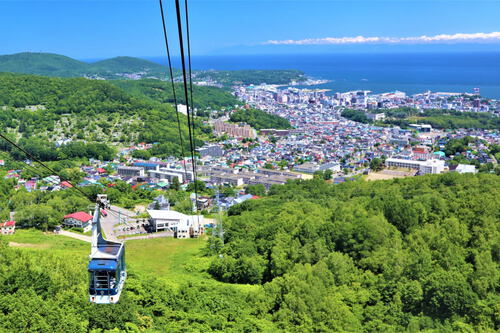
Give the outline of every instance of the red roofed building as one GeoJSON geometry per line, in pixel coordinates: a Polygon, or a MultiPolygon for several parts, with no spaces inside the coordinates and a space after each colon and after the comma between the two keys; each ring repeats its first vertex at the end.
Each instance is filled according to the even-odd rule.
{"type": "Polygon", "coordinates": [[[15,221],[9,221],[1,223],[0,224],[0,234],[5,235],[7,235],[14,234],[15,228],[15,221]]]}
{"type": "Polygon", "coordinates": [[[69,188],[73,187],[69,182],[65,181],[63,181],[62,183],[61,181],[61,186],[64,188],[69,188]]]}
{"type": "Polygon", "coordinates": [[[62,224],[65,226],[70,227],[77,227],[81,228],[85,231],[83,232],[90,231],[91,227],[91,223],[93,218],[92,215],[89,214],[85,212],[77,212],[75,213],[69,214],[65,216],[62,224]]]}

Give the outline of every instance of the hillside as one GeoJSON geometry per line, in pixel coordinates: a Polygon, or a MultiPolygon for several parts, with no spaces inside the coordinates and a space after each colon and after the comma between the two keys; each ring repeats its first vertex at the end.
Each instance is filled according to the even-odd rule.
{"type": "MultiPolygon", "coordinates": [[[[138,79],[142,78],[165,79],[169,77],[167,67],[151,61],[134,57],[122,56],[90,63],[79,61],[62,55],[47,53],[37,53],[26,52],[9,55],[0,55],[0,72],[9,72],[58,77],[82,77],[101,78],[110,80],[117,79],[138,79]]],[[[224,86],[230,86],[236,84],[259,84],[263,83],[274,84],[288,84],[292,81],[305,81],[304,73],[297,70],[245,70],[223,71],[215,71],[193,71],[194,80],[209,80],[216,81],[224,86]]],[[[174,69],[174,77],[180,76],[180,70],[174,69]]]]}
{"type": "MultiPolygon", "coordinates": [[[[31,143],[36,141],[53,142],[64,139],[83,140],[108,143],[154,142],[165,143],[169,148],[164,153],[176,154],[180,151],[176,117],[174,110],[169,104],[165,105],[148,99],[133,96],[106,81],[77,78],[52,78],[30,75],[8,74],[0,74],[0,126],[19,138],[31,143]]],[[[187,137],[186,118],[181,114],[183,136],[187,137]]],[[[199,130],[201,125],[197,124],[199,130]]]]}
{"type": "MultiPolygon", "coordinates": [[[[135,96],[148,98],[158,102],[167,103],[174,103],[173,94],[170,82],[148,79],[142,80],[116,80],[111,82],[127,92],[135,96]]],[[[215,87],[193,85],[193,97],[194,107],[200,111],[207,109],[212,109],[231,108],[237,105],[241,104],[232,94],[225,90],[215,87]]],[[[185,100],[183,90],[183,86],[180,82],[174,84],[176,90],[178,103],[185,104],[185,100]]]]}
{"type": "Polygon", "coordinates": [[[204,239],[164,239],[131,240],[126,243],[128,278],[120,302],[113,306],[98,306],[87,302],[86,288],[88,281],[86,267],[90,245],[75,240],[31,230],[20,230],[12,237],[0,236],[0,331],[81,332],[104,330],[178,332],[447,332],[494,332],[498,327],[495,309],[500,302],[497,290],[499,279],[498,261],[499,217],[498,189],[500,184],[499,176],[445,174],[375,182],[354,182],[332,186],[318,180],[298,182],[272,188],[270,196],[234,207],[225,223],[225,243],[223,248],[218,238],[209,243],[204,239]],[[6,246],[9,241],[18,247],[6,246]]]}
{"type": "Polygon", "coordinates": [[[89,64],[90,70],[97,75],[105,77],[114,78],[122,76],[122,74],[145,73],[146,76],[151,77],[155,77],[158,79],[166,78],[167,74],[167,70],[165,66],[146,60],[138,58],[122,56],[95,62],[89,64]]]}
{"type": "Polygon", "coordinates": [[[261,293],[253,299],[259,314],[267,314],[281,328],[296,332],[332,331],[337,332],[455,332],[477,331],[492,332],[498,329],[498,319],[494,313],[500,302],[498,289],[500,274],[498,248],[500,237],[500,203],[499,199],[500,177],[492,175],[462,175],[451,173],[375,182],[359,181],[333,186],[319,180],[297,182],[284,186],[272,187],[269,198],[248,201],[229,210],[230,220],[225,222],[225,244],[215,255],[208,272],[221,281],[262,285],[261,293]]]}
{"type": "Polygon", "coordinates": [[[117,57],[92,63],[87,63],[64,56],[56,54],[46,53],[35,53],[26,52],[16,54],[0,56],[0,72],[10,72],[48,76],[61,77],[80,77],[84,76],[111,79],[129,78],[126,74],[137,74],[141,77],[149,77],[162,78],[167,76],[167,69],[161,65],[147,60],[130,57],[117,57]]]}
{"type": "Polygon", "coordinates": [[[289,121],[281,117],[276,115],[270,114],[261,110],[255,109],[241,109],[234,112],[230,115],[230,121],[238,123],[243,122],[248,124],[252,127],[258,130],[263,129],[288,129],[292,128],[292,127],[289,121]]]}
{"type": "Polygon", "coordinates": [[[69,77],[82,76],[88,72],[88,64],[62,55],[46,53],[32,53],[27,52],[9,55],[0,55],[0,72],[9,72],[31,74],[35,74],[49,76],[69,77]]]}

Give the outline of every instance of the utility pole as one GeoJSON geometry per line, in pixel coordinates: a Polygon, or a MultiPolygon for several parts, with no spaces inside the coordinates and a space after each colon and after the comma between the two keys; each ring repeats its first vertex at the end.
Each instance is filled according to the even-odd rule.
{"type": "Polygon", "coordinates": [[[217,197],[218,215],[218,221],[217,226],[219,235],[218,235],[219,237],[222,241],[223,244],[224,240],[224,234],[222,220],[221,210],[219,196],[219,187],[217,187],[217,197]]]}

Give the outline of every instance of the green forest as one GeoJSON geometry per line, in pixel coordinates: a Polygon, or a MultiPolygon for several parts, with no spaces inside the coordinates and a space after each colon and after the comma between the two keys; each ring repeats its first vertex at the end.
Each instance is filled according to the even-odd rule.
{"type": "Polygon", "coordinates": [[[263,129],[288,129],[292,128],[292,127],[289,121],[281,117],[276,115],[270,114],[261,110],[250,108],[252,109],[241,109],[237,110],[230,115],[230,121],[237,123],[243,122],[248,124],[252,127],[258,130],[263,129]]]}
{"type": "MultiPolygon", "coordinates": [[[[373,113],[384,113],[386,116],[386,120],[376,123],[395,125],[405,128],[414,123],[423,123],[432,125],[432,127],[442,129],[474,128],[479,129],[500,129],[500,117],[487,113],[463,112],[451,110],[431,109],[420,111],[416,109],[407,107],[392,109],[381,109],[369,111],[373,113]]],[[[369,119],[363,111],[351,109],[345,109],[340,115],[351,120],[364,123],[372,123],[373,121],[369,119]]]]}
{"type": "MultiPolygon", "coordinates": [[[[139,74],[142,78],[161,79],[169,79],[168,66],[140,58],[122,56],[93,62],[84,62],[63,55],[38,52],[25,52],[10,55],[0,55],[0,72],[8,72],[39,75],[55,77],[79,77],[86,76],[103,78],[109,80],[128,79],[128,74],[139,74]]],[[[304,72],[296,70],[245,70],[223,71],[216,70],[208,71],[202,71],[194,70],[193,75],[196,80],[214,80],[226,87],[236,84],[288,84],[292,81],[300,82],[305,80],[304,72]]],[[[182,72],[174,67],[173,71],[174,77],[179,77],[182,72]]]]}
{"type": "MultiPolygon", "coordinates": [[[[47,53],[24,52],[10,55],[0,55],[0,72],[10,72],[59,77],[70,77],[97,76],[107,79],[121,79],[126,78],[122,75],[142,72],[146,76],[150,77],[163,78],[167,76],[167,70],[165,66],[144,59],[129,57],[118,57],[89,63],[70,58],[62,55],[47,53]]],[[[174,75],[178,74],[177,70],[174,75]]]]}
{"type": "MultiPolygon", "coordinates": [[[[142,80],[115,80],[110,82],[121,88],[125,91],[137,97],[145,97],[158,102],[174,104],[172,87],[170,82],[148,79],[142,80]]],[[[208,87],[193,85],[193,98],[194,108],[197,109],[197,113],[204,116],[209,115],[204,111],[207,109],[217,110],[223,108],[231,108],[241,104],[232,94],[225,90],[215,87],[208,87]]],[[[174,83],[176,94],[178,104],[186,104],[184,94],[182,83],[174,83]]]]}
{"type": "Polygon", "coordinates": [[[265,83],[266,84],[278,84],[285,85],[289,84],[293,81],[299,82],[307,80],[306,79],[303,72],[298,70],[238,70],[228,71],[217,70],[213,71],[203,71],[194,73],[197,80],[213,80],[225,86],[238,85],[248,85],[253,84],[257,85],[265,83]]]}
{"type": "MultiPolygon", "coordinates": [[[[176,113],[170,104],[162,103],[147,98],[134,96],[108,82],[81,78],[51,78],[31,75],[9,74],[0,74],[0,126],[8,131],[14,139],[21,138],[35,146],[37,142],[49,148],[56,141],[66,139],[118,144],[129,144],[134,142],[161,143],[163,154],[179,155],[180,145],[176,113]]],[[[210,130],[197,120],[195,126],[198,138],[202,138],[204,134],[209,134],[210,130]]],[[[186,117],[180,114],[182,136],[187,138],[188,134],[186,117]]],[[[197,139],[195,144],[200,145],[202,139],[197,139]]]]}
{"type": "Polygon", "coordinates": [[[87,281],[86,266],[88,246],[75,240],[23,231],[12,240],[35,243],[32,248],[7,247],[8,236],[0,238],[0,331],[15,332],[140,332],[451,332],[496,332],[499,327],[499,264],[500,259],[498,177],[493,175],[462,175],[450,173],[374,182],[356,181],[332,186],[321,180],[299,181],[271,188],[268,196],[232,207],[224,223],[225,233],[224,244],[217,238],[202,240],[148,240],[127,242],[129,269],[125,290],[118,304],[105,306],[89,304],[86,293],[87,281]],[[152,248],[161,244],[168,247],[167,262],[152,248]],[[37,244],[49,240],[51,245],[37,244]]]}

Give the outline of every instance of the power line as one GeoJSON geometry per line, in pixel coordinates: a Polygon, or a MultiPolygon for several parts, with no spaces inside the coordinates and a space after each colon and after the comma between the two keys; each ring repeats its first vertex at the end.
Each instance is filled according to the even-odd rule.
{"type": "MultiPolygon", "coordinates": [[[[182,24],[179,0],[175,1],[176,8],[177,24],[178,28],[179,42],[181,57],[182,70],[184,91],[186,102],[189,134],[192,165],[194,182],[195,198],[195,211],[198,212],[198,199],[197,178],[195,161],[194,154],[195,149],[194,146],[193,134],[194,130],[194,121],[191,116],[190,112],[189,101],[189,97],[187,83],[186,64],[185,60],[184,45],[182,28],[182,24]]],[[[192,104],[191,106],[191,112],[192,110],[192,104]]]]}
{"type": "MultiPolygon", "coordinates": [[[[188,56],[188,70],[189,76],[190,96],[192,120],[193,133],[195,129],[195,115],[196,117],[193,98],[192,68],[191,63],[190,33],[189,25],[188,2],[189,1],[185,0],[185,9],[186,31],[187,44],[188,56]]],[[[195,176],[197,173],[197,167],[195,161],[192,161],[193,167],[193,172],[195,176]]],[[[196,198],[196,207],[198,203],[197,192],[195,192],[196,198]]],[[[195,179],[195,191],[196,189],[196,177],[195,179]]],[[[199,222],[199,215],[198,217],[198,224],[199,222]]]]}
{"type": "MultiPolygon", "coordinates": [[[[56,175],[62,180],[63,180],[73,187],[74,189],[78,191],[92,202],[95,201],[91,196],[87,194],[79,188],[72,184],[69,180],[65,179],[59,175],[59,174],[36,157],[23,148],[7,137],[4,134],[0,133],[0,137],[11,144],[19,150],[21,151],[32,160],[36,162],[44,168],[46,169],[54,175],[56,175]]],[[[30,164],[24,163],[28,165],[30,164]]]]}
{"type": "MultiPolygon", "coordinates": [[[[31,165],[25,161],[20,161],[25,164],[26,168],[32,172],[39,177],[43,177],[42,172],[35,167],[31,165]]],[[[90,201],[94,201],[92,197],[86,194],[77,187],[67,180],[65,180],[71,187],[70,188],[77,190],[82,194],[90,201]]],[[[120,214],[131,219],[133,217],[113,209],[110,207],[106,209],[109,212],[116,217],[118,216],[116,214],[120,214]],[[116,213],[114,215],[110,212],[116,213]]],[[[47,183],[55,185],[60,186],[63,181],[51,180],[50,175],[44,178],[47,183]]],[[[26,154],[30,155],[18,146],[15,143],[14,146],[22,151],[26,154]]],[[[52,174],[62,179],[61,176],[54,171],[52,174]]],[[[0,132],[0,137],[5,138],[0,132]]],[[[8,140],[9,142],[14,143],[12,141],[8,140]]],[[[31,155],[30,157],[35,157],[31,155]]]]}
{"type": "Polygon", "coordinates": [[[186,164],[184,159],[185,155],[184,145],[183,140],[179,112],[178,103],[176,95],[176,91],[174,81],[172,65],[169,45],[168,41],[168,37],[166,27],[163,7],[162,0],[159,0],[162,21],[162,25],[165,43],[168,61],[171,85],[172,89],[175,109],[176,116],[180,141],[181,151],[184,164],[185,179],[187,179],[187,169],[186,164]]]}
{"type": "MultiPolygon", "coordinates": [[[[47,181],[55,185],[60,185],[64,181],[68,183],[70,187],[76,190],[90,201],[93,202],[95,201],[93,197],[89,195],[68,180],[60,176],[61,175],[48,166],[36,157],[17,144],[7,137],[4,134],[0,133],[0,137],[2,138],[12,145],[25,154],[31,159],[39,164],[46,169],[53,175],[58,176],[61,181],[57,182],[52,180],[47,181]]],[[[30,165],[26,161],[21,161],[25,164],[34,172],[39,176],[44,176],[36,168],[30,165]]],[[[109,207],[108,210],[118,213],[119,212],[109,207]]],[[[121,213],[123,215],[130,218],[130,215],[121,213]]]]}
{"type": "MultiPolygon", "coordinates": [[[[190,97],[191,105],[193,112],[192,111],[193,117],[193,121],[195,116],[194,109],[193,94],[192,73],[191,58],[190,37],[189,21],[188,8],[188,2],[189,1],[185,0],[185,9],[186,31],[187,47],[188,53],[188,69],[189,77],[190,93],[190,97]]],[[[193,130],[194,128],[194,121],[193,123],[193,130]]]]}

